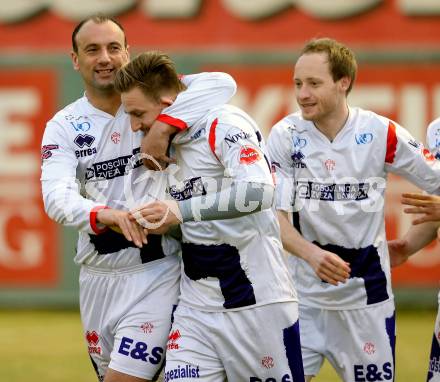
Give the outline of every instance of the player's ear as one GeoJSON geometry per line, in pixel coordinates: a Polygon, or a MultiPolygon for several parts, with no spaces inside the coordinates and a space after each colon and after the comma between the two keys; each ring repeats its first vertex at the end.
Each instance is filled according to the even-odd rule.
{"type": "Polygon", "coordinates": [[[78,54],[73,51],[71,51],[71,57],[74,70],[79,71],[78,54]]]}
{"type": "Polygon", "coordinates": [[[165,107],[167,107],[173,104],[174,100],[171,97],[167,96],[161,96],[160,99],[161,104],[165,107]]]}
{"type": "Polygon", "coordinates": [[[351,82],[351,78],[347,76],[340,78],[340,83],[342,90],[346,93],[349,87],[351,82]]]}

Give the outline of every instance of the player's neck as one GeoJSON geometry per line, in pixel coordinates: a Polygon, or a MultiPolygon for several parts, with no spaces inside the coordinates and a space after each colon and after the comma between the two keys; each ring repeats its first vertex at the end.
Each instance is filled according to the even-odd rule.
{"type": "Polygon", "coordinates": [[[333,111],[332,113],[328,114],[323,118],[319,120],[313,121],[317,129],[328,138],[331,143],[334,140],[339,132],[343,129],[348,119],[349,115],[349,109],[347,104],[344,104],[344,106],[333,111]]]}
{"type": "Polygon", "coordinates": [[[115,116],[117,112],[120,107],[121,103],[120,95],[116,91],[100,92],[98,93],[94,91],[86,90],[86,96],[89,102],[96,108],[109,114],[115,116]]]}

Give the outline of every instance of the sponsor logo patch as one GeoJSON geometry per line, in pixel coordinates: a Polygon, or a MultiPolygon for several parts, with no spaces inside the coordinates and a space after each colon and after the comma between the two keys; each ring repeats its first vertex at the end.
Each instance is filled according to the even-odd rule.
{"type": "Polygon", "coordinates": [[[174,199],[179,201],[184,200],[190,199],[194,196],[199,196],[206,195],[207,193],[205,188],[201,177],[192,178],[184,181],[182,186],[178,187],[177,185],[173,185],[168,188],[168,192],[174,199]]]}
{"type": "Polygon", "coordinates": [[[320,183],[309,181],[297,181],[298,198],[307,199],[329,201],[342,201],[353,200],[358,201],[368,199],[368,192],[370,187],[369,183],[347,184],[338,184],[320,183]]]}
{"type": "Polygon", "coordinates": [[[359,134],[356,134],[355,136],[355,140],[358,145],[363,145],[371,143],[373,139],[373,134],[371,133],[363,133],[359,134]]]}
{"type": "Polygon", "coordinates": [[[178,329],[176,330],[172,330],[169,335],[168,337],[167,350],[179,349],[179,345],[177,342],[181,337],[180,331],[178,329]]]}
{"type": "Polygon", "coordinates": [[[74,142],[78,147],[83,148],[84,146],[91,147],[91,146],[95,140],[95,137],[88,134],[80,134],[75,137],[74,142]]]}
{"type": "Polygon", "coordinates": [[[306,164],[302,161],[305,159],[305,155],[300,151],[295,151],[291,156],[291,158],[293,162],[293,164],[292,164],[294,168],[307,168],[306,164]]]}
{"type": "Polygon", "coordinates": [[[181,379],[188,379],[200,378],[200,370],[199,366],[187,365],[183,366],[177,365],[177,368],[175,368],[170,370],[166,370],[164,374],[164,382],[167,382],[172,380],[181,379]]]}
{"type": "Polygon", "coordinates": [[[240,151],[239,156],[239,160],[241,164],[246,164],[248,165],[256,162],[260,160],[260,154],[256,148],[249,146],[243,146],[240,151]]]}
{"type": "Polygon", "coordinates": [[[88,353],[91,354],[101,354],[102,350],[100,346],[98,346],[99,340],[99,334],[94,330],[92,331],[88,331],[85,333],[85,337],[88,344],[88,353]]]}
{"type": "Polygon", "coordinates": [[[50,158],[52,155],[52,150],[56,150],[59,149],[59,145],[55,144],[49,144],[51,145],[46,145],[42,146],[41,151],[41,159],[44,160],[50,158]]]}
{"type": "Polygon", "coordinates": [[[429,162],[435,161],[435,157],[434,156],[428,149],[424,148],[422,149],[422,153],[426,160],[429,162]]]}

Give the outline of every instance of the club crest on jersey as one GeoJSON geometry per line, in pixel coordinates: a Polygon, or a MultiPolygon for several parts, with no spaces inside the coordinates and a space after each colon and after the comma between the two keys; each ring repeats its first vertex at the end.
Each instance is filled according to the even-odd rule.
{"type": "Polygon", "coordinates": [[[355,136],[355,140],[358,145],[367,144],[371,143],[373,139],[373,134],[371,133],[363,133],[359,134],[356,134],[355,136]]]}
{"type": "Polygon", "coordinates": [[[42,146],[41,151],[41,159],[44,160],[50,158],[52,155],[52,150],[57,150],[59,147],[59,145],[55,144],[49,144],[51,145],[46,145],[42,146]]]}
{"type": "Polygon", "coordinates": [[[366,354],[370,355],[374,354],[376,350],[375,349],[375,345],[371,342],[366,342],[364,345],[363,349],[366,354]]]}
{"type": "Polygon", "coordinates": [[[146,322],[141,325],[141,327],[142,331],[146,334],[151,334],[154,328],[154,325],[150,322],[146,322]]]}
{"type": "Polygon", "coordinates": [[[329,172],[334,170],[336,166],[336,162],[335,161],[331,159],[328,159],[324,161],[324,165],[325,167],[329,172]]]}
{"type": "Polygon", "coordinates": [[[85,334],[86,340],[88,344],[88,353],[91,354],[101,354],[102,350],[100,346],[98,346],[99,340],[99,334],[94,330],[92,331],[87,331],[85,334]]]}
{"type": "Polygon", "coordinates": [[[111,135],[111,139],[114,144],[118,144],[120,142],[121,138],[121,134],[118,132],[113,132],[111,135]]]}
{"type": "Polygon", "coordinates": [[[181,337],[180,331],[178,329],[176,330],[172,330],[169,335],[168,337],[167,350],[179,349],[179,345],[177,342],[181,337]]]}
{"type": "Polygon", "coordinates": [[[274,367],[274,362],[273,358],[269,356],[262,357],[261,364],[264,368],[269,369],[274,367]]]}
{"type": "Polygon", "coordinates": [[[300,150],[296,151],[291,155],[292,162],[293,160],[293,167],[296,168],[307,168],[306,164],[302,161],[305,159],[305,156],[300,150]]]}
{"type": "Polygon", "coordinates": [[[256,148],[249,146],[244,145],[240,150],[239,156],[239,160],[241,164],[246,164],[248,165],[256,162],[260,160],[260,154],[256,148]]]}
{"type": "Polygon", "coordinates": [[[95,141],[95,137],[87,134],[80,134],[75,137],[74,142],[78,147],[83,148],[84,146],[91,147],[94,141],[95,141]]]}

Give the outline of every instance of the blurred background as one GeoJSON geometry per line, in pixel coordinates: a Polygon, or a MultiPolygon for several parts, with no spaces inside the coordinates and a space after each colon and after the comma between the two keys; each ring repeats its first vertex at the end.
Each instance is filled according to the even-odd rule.
{"type": "MultiPolygon", "coordinates": [[[[427,125],[433,119],[440,116],[440,2],[435,0],[112,0],[0,0],[0,309],[37,308],[76,309],[78,305],[78,267],[73,264],[76,232],[64,229],[48,219],[44,212],[40,194],[40,144],[46,121],[59,109],[82,95],[82,82],[70,63],[71,33],[78,20],[99,11],[115,16],[124,25],[132,54],[151,49],[159,49],[168,52],[177,63],[180,72],[225,71],[233,75],[239,87],[233,102],[249,112],[255,118],[266,135],[273,124],[287,114],[296,110],[292,83],[293,65],[304,42],[313,37],[332,37],[346,44],[356,52],[359,63],[359,74],[350,98],[351,105],[367,108],[394,119],[405,127],[418,139],[424,142],[427,125]]],[[[432,245],[402,267],[392,271],[398,306],[404,308],[436,308],[440,265],[440,248],[432,245]]],[[[398,177],[391,176],[387,196],[386,222],[389,239],[402,236],[412,222],[401,213],[400,193],[415,189],[398,177]]]]}

